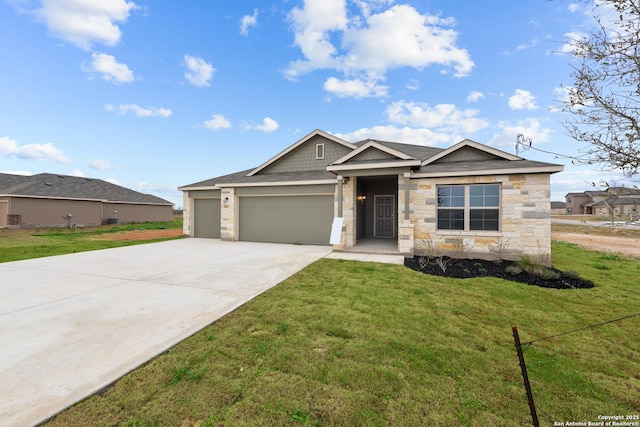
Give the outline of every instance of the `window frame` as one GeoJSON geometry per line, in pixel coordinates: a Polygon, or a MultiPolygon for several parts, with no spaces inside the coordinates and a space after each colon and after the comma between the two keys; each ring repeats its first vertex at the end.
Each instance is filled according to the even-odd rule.
{"type": "Polygon", "coordinates": [[[316,160],[323,160],[325,157],[325,147],[324,143],[319,143],[317,144],[316,145],[316,160]]]}
{"type": "MultiPolygon", "coordinates": [[[[436,231],[441,232],[489,233],[501,232],[502,218],[502,186],[498,183],[486,183],[482,184],[448,184],[436,185],[436,231]],[[472,220],[471,215],[473,211],[477,212],[482,211],[497,211],[497,229],[472,229],[472,222],[478,221],[478,219],[472,220]],[[472,206],[472,187],[497,187],[497,194],[486,194],[486,188],[482,193],[481,204],[476,206],[472,206]],[[440,194],[440,189],[445,187],[451,189],[444,200],[440,194]],[[497,201],[496,205],[484,205],[489,201],[497,196],[497,201]],[[440,228],[442,222],[448,222],[449,228],[440,228]],[[463,196],[464,200],[461,205],[460,194],[460,189],[463,189],[463,196]],[[443,212],[448,212],[448,218],[440,217],[443,212]],[[441,200],[445,201],[441,207],[441,200]],[[459,217],[462,212],[462,218],[459,217]]],[[[491,219],[479,219],[485,228],[488,221],[494,221],[491,219]]],[[[476,203],[479,200],[478,195],[474,195],[476,203]]]]}

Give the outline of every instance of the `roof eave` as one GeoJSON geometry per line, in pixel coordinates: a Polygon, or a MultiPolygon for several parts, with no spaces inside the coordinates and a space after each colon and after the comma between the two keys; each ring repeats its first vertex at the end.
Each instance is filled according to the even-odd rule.
{"type": "Polygon", "coordinates": [[[416,167],[421,165],[421,160],[399,160],[397,161],[391,161],[375,163],[363,164],[344,164],[330,165],[327,167],[327,171],[332,172],[338,172],[356,170],[382,169],[391,168],[416,167]]]}
{"type": "Polygon", "coordinates": [[[503,175],[526,174],[532,174],[547,173],[551,174],[564,171],[564,167],[560,165],[552,165],[548,166],[521,168],[489,169],[485,170],[456,171],[438,172],[416,172],[411,175],[411,178],[428,178],[447,177],[484,175],[503,175]]]}

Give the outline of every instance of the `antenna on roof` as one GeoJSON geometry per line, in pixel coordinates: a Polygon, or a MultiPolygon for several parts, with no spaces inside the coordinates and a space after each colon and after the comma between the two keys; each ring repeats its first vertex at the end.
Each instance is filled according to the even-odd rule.
{"type": "Polygon", "coordinates": [[[515,148],[516,152],[516,156],[519,156],[520,149],[522,146],[522,150],[525,151],[531,148],[532,144],[532,139],[524,136],[523,134],[518,134],[516,138],[515,148]]]}

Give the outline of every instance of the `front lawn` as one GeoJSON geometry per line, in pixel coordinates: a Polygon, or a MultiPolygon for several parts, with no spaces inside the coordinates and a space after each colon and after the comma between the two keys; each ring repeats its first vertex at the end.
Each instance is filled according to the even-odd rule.
{"type": "MultiPolygon", "coordinates": [[[[341,426],[379,425],[472,426],[519,426],[532,424],[510,326],[517,326],[523,343],[640,312],[640,261],[581,249],[569,243],[553,242],[554,268],[574,271],[597,285],[591,289],[547,289],[495,278],[454,279],[425,275],[402,266],[322,259],[116,382],[113,386],[58,415],[47,426],[99,425],[104,426],[261,426],[284,425],[341,426]]],[[[526,345],[525,356],[541,425],[570,421],[598,421],[598,415],[640,414],[640,316],[526,345]]]]}

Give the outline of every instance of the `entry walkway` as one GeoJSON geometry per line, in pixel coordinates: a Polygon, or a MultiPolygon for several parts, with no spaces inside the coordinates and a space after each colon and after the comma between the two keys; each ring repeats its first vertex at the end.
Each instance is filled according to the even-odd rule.
{"type": "Polygon", "coordinates": [[[223,242],[219,240],[191,238],[0,264],[0,425],[27,426],[39,423],[79,400],[97,391],[315,261],[331,253],[331,247],[239,242],[223,242]]]}

